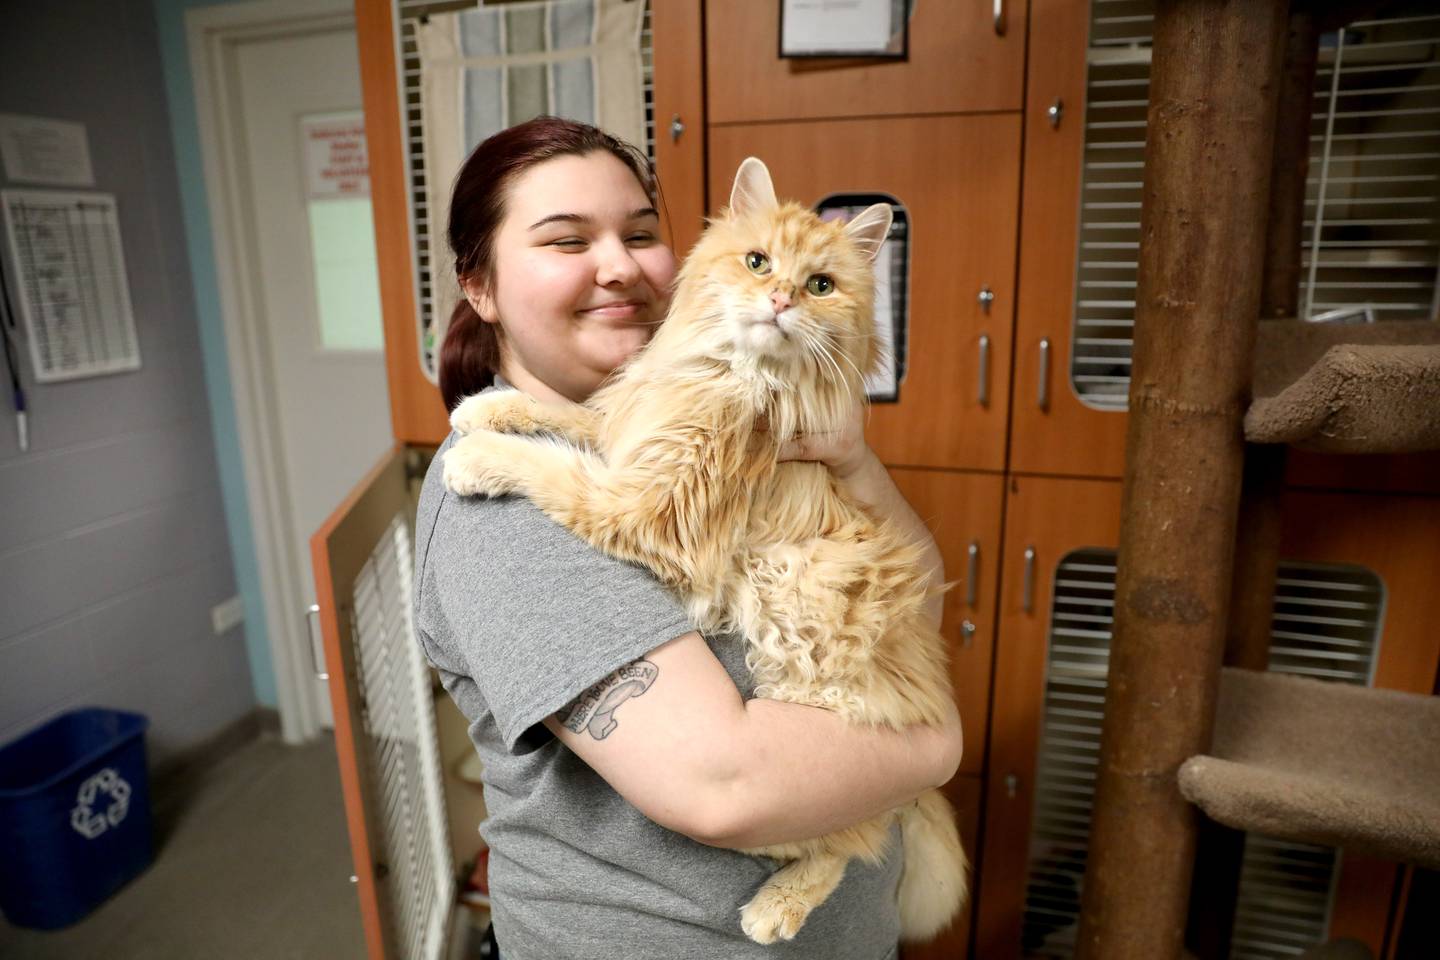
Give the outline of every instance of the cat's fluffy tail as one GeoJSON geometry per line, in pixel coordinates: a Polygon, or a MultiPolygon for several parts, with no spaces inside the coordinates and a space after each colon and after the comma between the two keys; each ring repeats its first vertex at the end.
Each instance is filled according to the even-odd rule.
{"type": "Polygon", "coordinates": [[[912,942],[921,942],[931,939],[949,925],[968,897],[967,876],[968,862],[960,840],[952,807],[938,790],[929,790],[901,813],[901,826],[904,855],[904,866],[899,888],[901,939],[912,942]]]}

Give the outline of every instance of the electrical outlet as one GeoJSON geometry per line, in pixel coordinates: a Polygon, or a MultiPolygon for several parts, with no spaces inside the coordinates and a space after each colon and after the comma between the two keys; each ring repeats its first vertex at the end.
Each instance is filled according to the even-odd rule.
{"type": "Polygon", "coordinates": [[[215,635],[222,635],[244,621],[244,615],[241,597],[236,595],[214,606],[211,611],[213,628],[215,635]]]}

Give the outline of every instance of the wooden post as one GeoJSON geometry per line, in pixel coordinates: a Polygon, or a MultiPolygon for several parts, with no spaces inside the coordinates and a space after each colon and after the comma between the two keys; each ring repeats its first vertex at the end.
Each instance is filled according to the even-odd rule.
{"type": "Polygon", "coordinates": [[[1208,748],[1227,621],[1243,452],[1242,417],[1249,398],[1256,319],[1259,311],[1278,75],[1287,8],[1284,0],[1158,0],[1155,16],[1124,497],[1105,722],[1077,949],[1080,960],[1165,960],[1179,957],[1185,928],[1198,813],[1180,796],[1174,774],[1183,760],[1208,748]]]}
{"type": "MultiPolygon", "coordinates": [[[[1271,169],[1260,320],[1297,317],[1300,286],[1305,199],[1319,34],[1313,13],[1307,9],[1291,9],[1277,107],[1271,169]]],[[[1268,666],[1281,531],[1281,498],[1288,455],[1288,446],[1246,444],[1224,664],[1263,672],[1268,666]]],[[[1201,816],[1185,946],[1199,960],[1226,960],[1229,956],[1245,835],[1201,816]]]]}

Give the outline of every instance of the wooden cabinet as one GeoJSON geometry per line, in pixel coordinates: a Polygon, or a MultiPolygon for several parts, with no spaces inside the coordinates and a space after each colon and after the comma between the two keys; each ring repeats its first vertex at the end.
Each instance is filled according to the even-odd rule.
{"type": "Polygon", "coordinates": [[[909,57],[901,62],[845,58],[779,58],[780,0],[714,0],[706,5],[706,52],[710,123],[717,124],[758,121],[1017,110],[1021,106],[1027,12],[1026,0],[1000,0],[998,8],[992,3],[922,0],[914,4],[909,26],[909,57]]]}
{"type": "Polygon", "coordinates": [[[1004,466],[1014,278],[1014,253],[1020,146],[1019,120],[1014,114],[823,121],[714,127],[710,132],[709,179],[712,208],[725,202],[740,161],[754,154],[770,167],[778,196],[811,205],[831,193],[867,192],[892,194],[910,211],[910,246],[908,366],[895,403],[876,403],[870,410],[867,439],[886,465],[1002,470],[1004,466]],[[987,309],[978,296],[986,286],[995,294],[987,309]]]}
{"type": "MultiPolygon", "coordinates": [[[[1115,548],[1119,538],[1121,485],[1118,481],[1013,477],[1009,479],[989,760],[976,952],[988,960],[1019,956],[1036,793],[1035,784],[1058,565],[1067,554],[1083,548],[1115,548]]],[[[1383,621],[1372,681],[1377,686],[1429,694],[1440,662],[1440,638],[1431,627],[1440,615],[1440,594],[1433,589],[1433,572],[1440,563],[1440,502],[1432,498],[1327,494],[1297,490],[1284,495],[1283,560],[1362,567],[1376,575],[1383,586],[1383,621]]],[[[1396,866],[1346,854],[1337,883],[1346,896],[1337,898],[1331,916],[1330,935],[1357,937],[1378,951],[1384,939],[1396,866]]]]}

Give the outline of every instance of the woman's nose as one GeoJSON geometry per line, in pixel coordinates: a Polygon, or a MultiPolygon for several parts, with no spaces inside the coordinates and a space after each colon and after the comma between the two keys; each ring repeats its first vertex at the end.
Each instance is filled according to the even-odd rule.
{"type": "Polygon", "coordinates": [[[641,269],[624,243],[605,244],[597,270],[597,283],[600,287],[615,284],[627,287],[635,284],[641,278],[641,269]]]}

